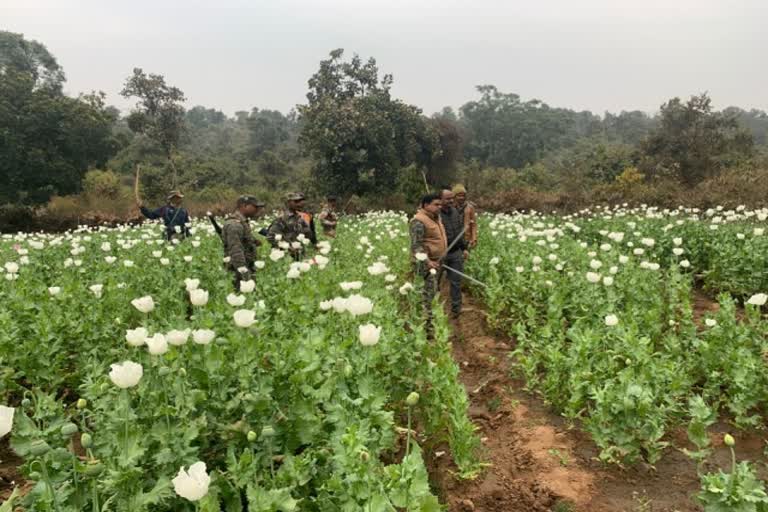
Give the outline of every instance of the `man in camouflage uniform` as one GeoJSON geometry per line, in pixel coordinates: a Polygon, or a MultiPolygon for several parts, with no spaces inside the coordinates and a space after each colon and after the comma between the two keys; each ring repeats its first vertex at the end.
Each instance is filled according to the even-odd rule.
{"type": "Polygon", "coordinates": [[[299,260],[304,250],[304,241],[309,242],[312,236],[310,226],[305,217],[307,216],[301,210],[304,198],[303,194],[294,192],[286,195],[286,209],[272,223],[268,228],[267,239],[273,248],[278,248],[289,251],[295,260],[299,260]]]}
{"type": "Polygon", "coordinates": [[[239,282],[251,280],[257,249],[261,242],[253,237],[249,220],[257,216],[264,203],[249,195],[245,195],[238,198],[235,211],[227,216],[222,230],[221,237],[224,245],[225,255],[228,259],[227,267],[234,275],[235,290],[239,290],[239,282]]]}
{"type": "Polygon", "coordinates": [[[335,196],[328,196],[326,205],[325,205],[318,217],[322,225],[325,235],[330,238],[335,238],[336,234],[336,227],[338,222],[337,205],[337,201],[335,196]]]}
{"type": "Polygon", "coordinates": [[[423,277],[424,283],[422,294],[422,302],[423,312],[426,324],[426,333],[429,340],[434,339],[434,331],[432,309],[432,302],[437,292],[437,285],[443,257],[447,249],[447,235],[440,216],[441,206],[441,198],[440,194],[430,193],[421,198],[420,207],[410,222],[411,257],[415,267],[415,272],[423,277]]]}

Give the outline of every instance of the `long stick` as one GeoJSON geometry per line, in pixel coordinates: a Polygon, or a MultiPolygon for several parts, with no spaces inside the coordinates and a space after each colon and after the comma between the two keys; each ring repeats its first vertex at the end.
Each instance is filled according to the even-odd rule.
{"type": "Polygon", "coordinates": [[[136,168],[134,186],[134,192],[135,198],[137,205],[141,203],[139,193],[139,186],[140,168],[140,164],[136,164],[136,168]]]}
{"type": "Polygon", "coordinates": [[[488,287],[486,284],[459,271],[455,269],[444,264],[442,264],[442,267],[447,270],[455,273],[460,276],[486,288],[488,287]]]}

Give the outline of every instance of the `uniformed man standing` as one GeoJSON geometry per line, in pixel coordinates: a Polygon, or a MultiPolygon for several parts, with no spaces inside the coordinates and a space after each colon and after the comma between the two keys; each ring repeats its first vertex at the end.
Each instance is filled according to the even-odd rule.
{"type": "Polygon", "coordinates": [[[185,239],[189,234],[189,226],[190,219],[187,210],[181,206],[184,195],[180,191],[176,190],[170,192],[167,198],[167,204],[159,208],[152,210],[145,207],[141,201],[137,201],[137,205],[144,216],[149,219],[162,219],[165,226],[164,238],[169,241],[185,239]]]}
{"type": "Polygon", "coordinates": [[[455,207],[462,216],[464,222],[465,232],[465,237],[468,243],[469,248],[472,249],[477,245],[478,237],[477,213],[475,204],[467,200],[467,190],[462,184],[458,184],[453,187],[452,191],[454,195],[455,207]]]}
{"type": "Polygon", "coordinates": [[[280,248],[289,250],[294,258],[298,260],[303,253],[304,245],[300,239],[302,238],[310,241],[312,237],[310,223],[306,220],[308,215],[301,211],[304,199],[304,195],[300,193],[291,193],[286,196],[286,205],[285,209],[272,223],[268,228],[267,237],[268,242],[275,248],[280,248]]]}
{"type": "Polygon", "coordinates": [[[462,304],[461,281],[461,275],[457,272],[464,272],[464,261],[468,255],[468,244],[466,240],[464,223],[462,216],[454,206],[454,194],[450,188],[444,188],[441,193],[441,206],[440,215],[446,234],[448,245],[450,249],[444,257],[444,264],[453,270],[445,269],[450,286],[451,312],[452,317],[457,319],[460,314],[462,304]]]}
{"type": "Polygon", "coordinates": [[[335,196],[328,196],[326,204],[318,216],[322,225],[325,235],[330,238],[335,238],[336,234],[336,227],[338,222],[337,205],[337,200],[335,196]]]}
{"type": "Polygon", "coordinates": [[[433,192],[422,197],[419,208],[410,223],[411,255],[417,274],[422,276],[424,280],[422,303],[426,324],[427,337],[431,340],[434,336],[434,329],[432,317],[432,302],[437,292],[438,275],[441,267],[441,261],[445,254],[447,247],[447,239],[446,232],[440,217],[441,205],[441,196],[433,192]]]}
{"type": "Polygon", "coordinates": [[[239,290],[239,281],[249,281],[252,277],[257,248],[262,243],[254,237],[248,220],[257,216],[260,210],[264,207],[264,203],[249,195],[245,195],[238,198],[235,211],[226,217],[222,230],[221,236],[224,246],[225,256],[229,258],[226,266],[233,274],[235,289],[239,290]]]}

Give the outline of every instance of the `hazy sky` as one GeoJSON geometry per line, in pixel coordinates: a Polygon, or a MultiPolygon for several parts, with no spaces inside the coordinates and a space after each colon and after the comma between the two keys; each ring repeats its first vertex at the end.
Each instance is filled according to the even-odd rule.
{"type": "Polygon", "coordinates": [[[232,113],[255,106],[286,111],[305,99],[307,81],[322,59],[335,47],[377,58],[380,71],[394,74],[393,94],[432,113],[447,105],[457,107],[476,96],[475,85],[494,84],[501,90],[543,100],[551,105],[602,112],[639,109],[654,112],[665,99],[708,91],[718,108],[730,105],[768,109],[768,0],[367,0],[206,0],[0,0],[0,29],[19,32],[46,45],[66,71],[68,94],[103,89],[111,103],[123,109],[131,105],[117,94],[133,67],[160,74],[187,94],[189,106],[200,104],[232,113]]]}

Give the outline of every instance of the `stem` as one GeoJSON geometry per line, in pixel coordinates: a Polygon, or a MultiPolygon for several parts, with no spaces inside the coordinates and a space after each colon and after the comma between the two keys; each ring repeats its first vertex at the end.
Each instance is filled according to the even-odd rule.
{"type": "Polygon", "coordinates": [[[58,502],[55,490],[49,476],[46,464],[41,461],[40,463],[44,480],[48,489],[50,490],[55,510],[58,512],[60,512],[60,508],[58,502]]]}
{"type": "Polygon", "coordinates": [[[123,450],[127,459],[128,449],[129,421],[129,413],[130,403],[127,389],[123,389],[123,397],[125,409],[124,420],[124,426],[125,436],[123,450]]]}
{"type": "Polygon", "coordinates": [[[95,479],[91,481],[92,504],[92,512],[100,512],[100,509],[97,488],[95,479]]]}

